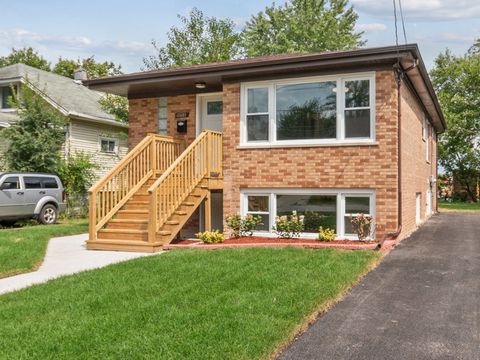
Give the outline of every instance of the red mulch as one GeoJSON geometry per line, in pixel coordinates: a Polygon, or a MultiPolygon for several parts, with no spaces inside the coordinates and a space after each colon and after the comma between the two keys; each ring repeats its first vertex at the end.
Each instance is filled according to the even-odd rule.
{"type": "Polygon", "coordinates": [[[242,237],[238,238],[234,238],[226,239],[222,244],[250,244],[263,243],[284,244],[307,243],[316,244],[320,243],[331,244],[356,245],[365,244],[372,244],[372,241],[338,240],[327,242],[321,242],[318,240],[313,239],[293,238],[288,239],[282,238],[258,237],[242,237]]]}
{"type": "Polygon", "coordinates": [[[210,249],[233,248],[256,247],[272,247],[295,246],[310,248],[333,248],[353,250],[372,250],[376,248],[378,243],[374,241],[365,241],[339,240],[328,242],[323,242],[313,239],[284,239],[265,237],[243,237],[241,238],[234,238],[226,239],[223,243],[213,244],[206,244],[198,240],[175,240],[170,244],[162,246],[164,250],[169,250],[177,248],[199,248],[210,249]]]}

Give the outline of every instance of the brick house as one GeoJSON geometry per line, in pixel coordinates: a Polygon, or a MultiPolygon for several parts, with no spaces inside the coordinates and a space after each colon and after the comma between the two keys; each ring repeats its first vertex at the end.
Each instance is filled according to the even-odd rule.
{"type": "Polygon", "coordinates": [[[319,226],[334,228],[339,239],[354,238],[350,222],[351,214],[364,213],[374,216],[375,228],[370,237],[379,241],[388,236],[405,237],[436,211],[437,135],[445,131],[445,121],[416,44],[397,47],[368,48],[349,51],[303,54],[280,55],[137,73],[87,81],[89,88],[129,97],[130,107],[129,146],[131,150],[129,159],[139,158],[144,170],[131,185],[129,181],[115,201],[108,200],[121,173],[134,160],[125,159],[116,172],[92,188],[89,249],[155,250],[178,235],[187,236],[199,229],[222,229],[225,215],[236,213],[261,215],[264,224],[257,232],[270,237],[276,215],[287,214],[294,210],[306,215],[306,229],[302,237],[316,237],[319,226]]]}

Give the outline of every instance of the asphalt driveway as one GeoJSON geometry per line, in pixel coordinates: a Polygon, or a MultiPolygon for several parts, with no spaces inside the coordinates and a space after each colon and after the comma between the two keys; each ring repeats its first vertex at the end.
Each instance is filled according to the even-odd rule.
{"type": "Polygon", "coordinates": [[[456,213],[443,213],[435,216],[410,237],[406,239],[340,303],[324,316],[319,319],[287,349],[280,355],[279,359],[462,359],[474,360],[480,359],[480,214],[456,213]]]}

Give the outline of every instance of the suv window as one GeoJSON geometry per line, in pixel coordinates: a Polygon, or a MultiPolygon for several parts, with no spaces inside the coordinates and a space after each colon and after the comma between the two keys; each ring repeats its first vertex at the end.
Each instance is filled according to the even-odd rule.
{"type": "Polygon", "coordinates": [[[41,179],[42,183],[42,187],[48,189],[56,189],[59,187],[55,178],[47,177],[41,179]]]}
{"type": "Polygon", "coordinates": [[[19,189],[20,189],[19,177],[7,177],[0,187],[2,190],[19,189]]]}
{"type": "Polygon", "coordinates": [[[42,188],[41,183],[41,178],[37,177],[24,177],[25,190],[26,189],[38,189],[42,188]]]}

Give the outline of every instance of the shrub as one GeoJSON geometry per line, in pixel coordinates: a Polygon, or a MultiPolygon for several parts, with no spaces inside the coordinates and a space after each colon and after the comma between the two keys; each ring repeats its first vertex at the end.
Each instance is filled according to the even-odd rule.
{"type": "Polygon", "coordinates": [[[226,224],[229,229],[234,237],[247,236],[252,236],[254,231],[258,226],[263,225],[262,219],[259,215],[255,216],[248,214],[246,216],[242,217],[238,214],[234,215],[230,215],[226,217],[226,224]]]}
{"type": "Polygon", "coordinates": [[[221,243],[224,241],[224,234],[217,230],[213,231],[209,231],[199,232],[195,235],[204,242],[208,244],[221,243]]]}
{"type": "Polygon", "coordinates": [[[350,218],[351,223],[353,227],[354,232],[357,234],[359,240],[363,240],[367,238],[371,233],[372,232],[373,218],[372,216],[366,215],[362,213],[350,218]]]}
{"type": "Polygon", "coordinates": [[[320,241],[331,242],[329,241],[334,241],[336,237],[336,234],[334,229],[320,227],[319,229],[319,233],[318,238],[320,241]]]}
{"type": "Polygon", "coordinates": [[[96,177],[94,171],[98,166],[91,161],[91,157],[89,155],[82,152],[77,152],[60,161],[58,170],[58,174],[62,181],[66,193],[67,215],[86,215],[87,205],[87,193],[89,188],[94,182],[96,177]]]}
{"type": "Polygon", "coordinates": [[[287,215],[277,216],[275,221],[275,225],[273,227],[274,232],[281,238],[288,238],[299,237],[301,232],[305,229],[304,222],[304,216],[302,215],[298,216],[296,211],[293,211],[291,215],[287,215]]]}

